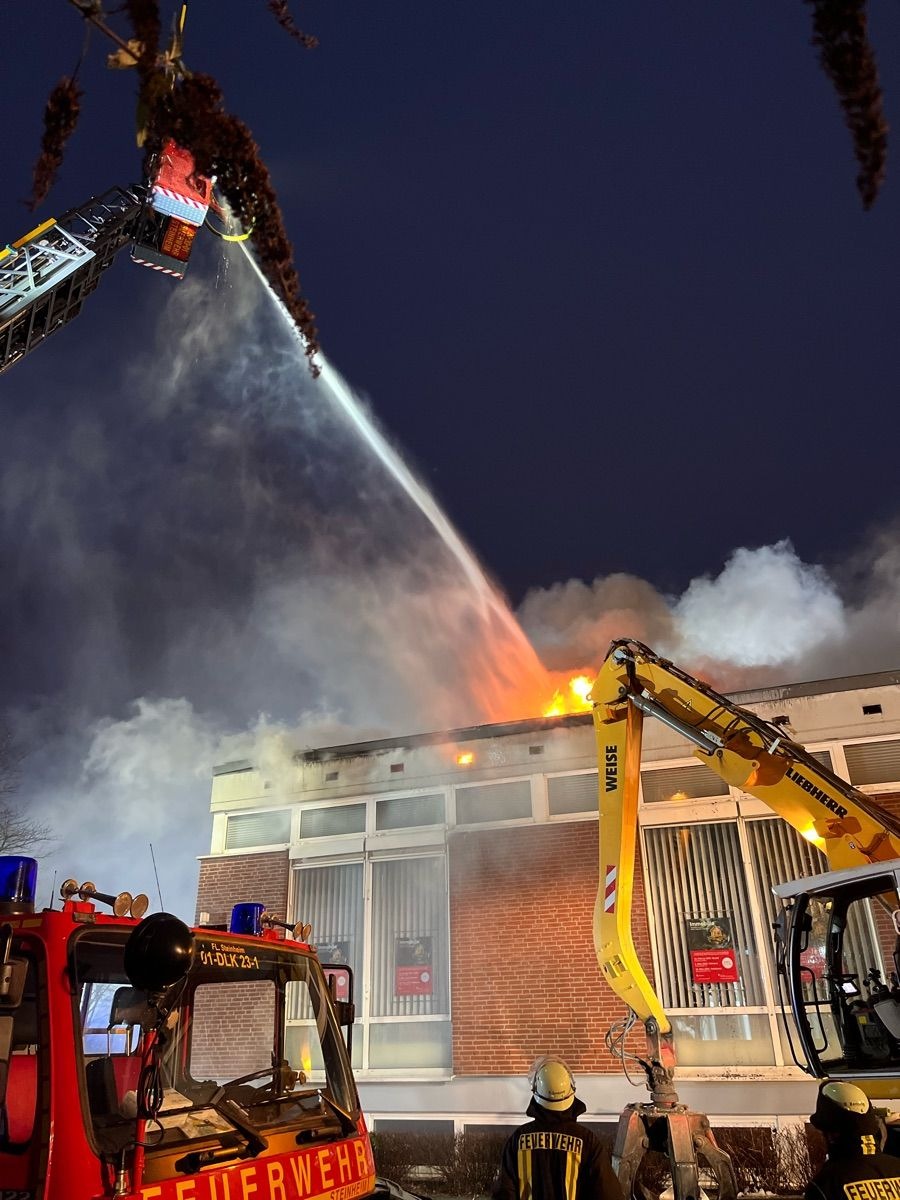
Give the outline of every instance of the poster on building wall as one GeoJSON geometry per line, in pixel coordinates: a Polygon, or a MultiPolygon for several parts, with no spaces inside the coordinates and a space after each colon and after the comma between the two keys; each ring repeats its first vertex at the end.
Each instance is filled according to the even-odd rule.
{"type": "Polygon", "coordinates": [[[400,937],[395,939],[395,981],[394,992],[395,996],[429,996],[433,994],[433,970],[432,939],[429,935],[421,937],[400,937]]]}
{"type": "Polygon", "coordinates": [[[730,918],[726,917],[686,918],[687,937],[693,982],[700,984],[738,982],[739,976],[730,918]]]}
{"type": "Polygon", "coordinates": [[[822,979],[825,973],[825,960],[824,947],[820,945],[811,945],[805,950],[801,952],[799,959],[800,965],[807,974],[805,978],[801,973],[801,981],[808,982],[808,976],[811,975],[813,979],[822,979]]]}
{"type": "Polygon", "coordinates": [[[317,943],[316,947],[319,959],[325,968],[326,980],[330,982],[333,975],[336,999],[341,1000],[347,999],[349,995],[349,971],[339,969],[332,971],[327,970],[327,966],[342,967],[350,967],[350,944],[349,940],[344,939],[317,943]]]}

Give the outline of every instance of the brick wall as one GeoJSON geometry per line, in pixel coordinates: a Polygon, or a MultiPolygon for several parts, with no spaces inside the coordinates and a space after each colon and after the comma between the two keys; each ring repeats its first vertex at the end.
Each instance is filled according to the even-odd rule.
{"type": "Polygon", "coordinates": [[[275,987],[268,979],[198,987],[195,994],[191,1038],[190,1073],[194,1079],[224,1081],[270,1066],[275,1028],[275,987]]]}
{"type": "MultiPolygon", "coordinates": [[[[574,1072],[619,1072],[620,1064],[606,1050],[602,1040],[608,1027],[623,1016],[626,1008],[602,980],[593,947],[592,920],[598,873],[597,822],[575,822],[456,834],[449,844],[453,1034],[453,1066],[456,1074],[522,1074],[541,1053],[561,1053],[574,1072]]],[[[649,975],[652,968],[641,871],[637,870],[633,910],[636,951],[649,975]]],[[[643,1047],[642,1036],[629,1047],[643,1047]]]]}
{"type": "Polygon", "coordinates": [[[289,864],[287,850],[264,853],[210,857],[201,859],[196,913],[209,912],[212,924],[227,922],[233,904],[245,902],[261,902],[271,911],[284,918],[286,912],[289,877],[289,864]]]}

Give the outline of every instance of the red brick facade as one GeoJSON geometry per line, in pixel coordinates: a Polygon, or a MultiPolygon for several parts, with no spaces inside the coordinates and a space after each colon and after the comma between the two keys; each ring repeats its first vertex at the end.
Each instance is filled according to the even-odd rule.
{"type": "Polygon", "coordinates": [[[270,1066],[275,1026],[275,987],[270,981],[256,980],[197,988],[191,1039],[190,1073],[196,1080],[235,1078],[270,1066]]]}
{"type": "Polygon", "coordinates": [[[208,912],[211,924],[227,923],[233,904],[245,902],[261,902],[271,911],[282,917],[286,914],[289,879],[289,863],[287,850],[263,853],[208,857],[201,859],[198,888],[197,920],[201,912],[208,912]]]}
{"type": "MultiPolygon", "coordinates": [[[[451,836],[449,851],[453,1043],[453,1069],[456,1074],[523,1074],[539,1053],[559,1052],[575,1072],[613,1073],[622,1068],[604,1047],[604,1033],[625,1014],[624,1006],[601,980],[592,942],[592,920],[598,873],[597,825],[594,821],[479,831],[451,836]]],[[[634,933],[636,949],[647,971],[652,967],[642,877],[639,869],[635,880],[634,933]]]]}

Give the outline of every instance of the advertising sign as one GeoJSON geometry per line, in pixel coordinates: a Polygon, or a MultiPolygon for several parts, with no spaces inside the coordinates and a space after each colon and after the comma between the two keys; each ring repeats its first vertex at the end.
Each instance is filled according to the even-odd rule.
{"type": "Polygon", "coordinates": [[[421,937],[404,937],[395,939],[395,979],[394,992],[395,996],[429,996],[433,994],[433,966],[432,939],[429,935],[421,937]]]}
{"type": "Polygon", "coordinates": [[[700,984],[738,982],[739,975],[730,918],[726,917],[688,918],[686,922],[687,937],[693,981],[700,984]]]}

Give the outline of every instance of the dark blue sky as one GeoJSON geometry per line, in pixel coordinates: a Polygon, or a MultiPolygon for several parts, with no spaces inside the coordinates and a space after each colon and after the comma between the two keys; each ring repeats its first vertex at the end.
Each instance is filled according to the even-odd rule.
{"type": "MultiPolygon", "coordinates": [[[[719,567],[731,548],[790,536],[806,560],[843,559],[872,526],[895,516],[900,259],[894,157],[882,196],[868,215],[858,200],[850,138],[810,42],[810,14],[800,0],[713,4],[482,1],[318,0],[293,6],[297,22],[320,37],[320,49],[304,53],[278,29],[261,0],[193,0],[189,16],[185,59],[220,78],[229,106],[254,129],[278,191],[326,352],[372,406],[515,601],[530,585],[627,569],[669,589],[719,567]]],[[[74,325],[1,380],[0,410],[8,421],[23,406],[45,405],[48,438],[72,377],[101,388],[105,361],[138,348],[166,282],[121,261],[74,325]]],[[[24,208],[46,92],[78,57],[81,19],[60,0],[4,5],[4,96],[2,231],[12,241],[33,223],[24,208]]],[[[133,79],[101,69],[107,46],[96,34],[83,72],[84,114],[56,188],[38,216],[59,212],[105,187],[138,179],[139,155],[133,144],[133,79]]],[[[882,2],[872,12],[872,31],[893,124],[900,120],[900,9],[882,2]]]]}

